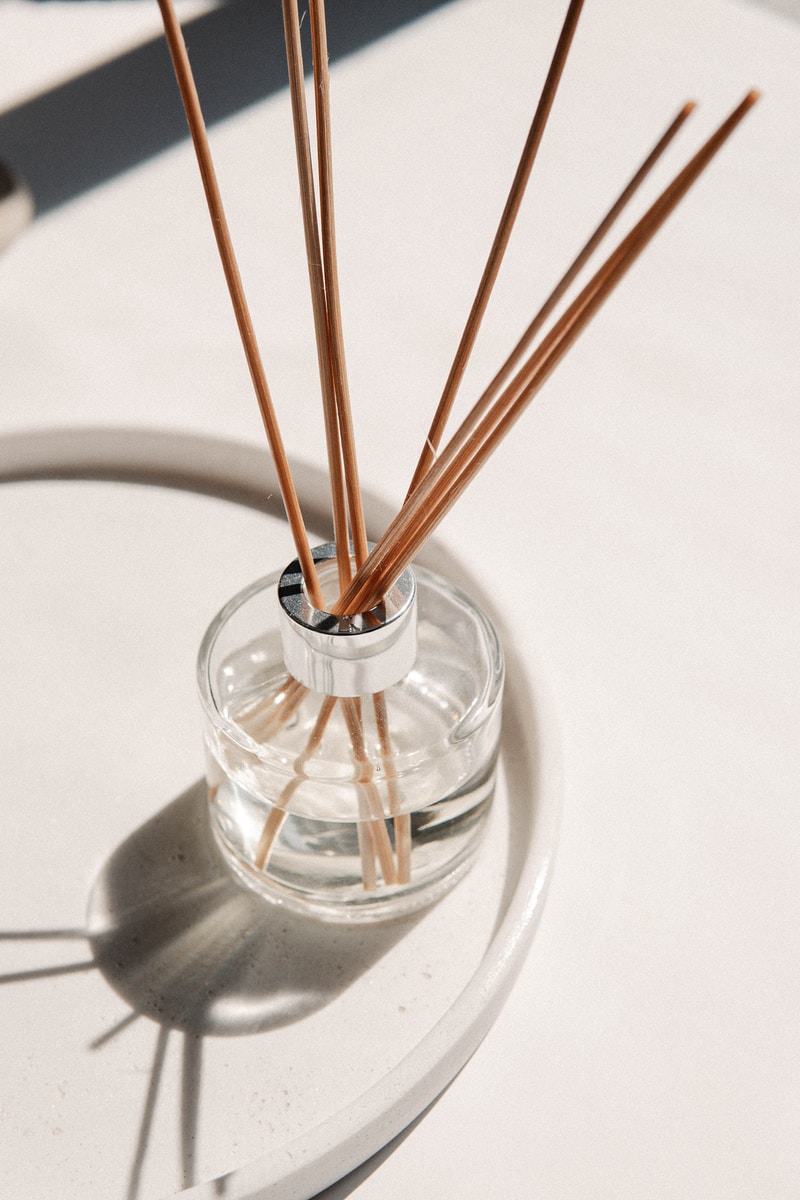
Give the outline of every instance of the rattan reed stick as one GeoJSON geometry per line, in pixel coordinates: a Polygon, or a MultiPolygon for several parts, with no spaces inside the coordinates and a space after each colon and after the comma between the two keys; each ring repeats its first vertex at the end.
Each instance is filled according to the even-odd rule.
{"type": "Polygon", "coordinates": [[[457,432],[448,444],[449,449],[463,444],[519,366],[538,335],[594,252],[657,163],[696,106],[691,100],[684,105],[631,178],[541,306],[510,354],[459,427],[457,432]]]}
{"type": "Polygon", "coordinates": [[[340,612],[357,612],[369,608],[413,558],[538,391],[623,276],[756,101],[759,93],[751,91],[672,181],[605,262],[557,322],[473,432],[465,445],[449,454],[447,448],[370,555],[339,602],[340,612]]]}
{"type": "Polygon", "coordinates": [[[217,245],[242,344],[275,466],[287,518],[310,594],[322,601],[307,534],[288,460],[284,447],[244,291],[212,159],[203,115],[182,32],[171,0],[158,0],[167,42],[193,143],[217,245]]]}
{"type": "Polygon", "coordinates": [[[409,496],[429,468],[438,449],[496,280],[537,154],[571,45],[584,0],[571,0],[515,175],[473,304],[409,488],[409,496]]]}
{"type": "Polygon", "coordinates": [[[344,471],[342,460],[328,321],[328,311],[314,183],[306,103],[299,14],[297,0],[282,0],[287,62],[306,254],[311,296],[320,383],[322,397],[333,519],[340,587],[344,587],[351,576],[344,471]]]}
{"type": "Polygon", "coordinates": [[[310,6],[318,156],[320,225],[332,371],[338,419],[338,425],[353,551],[356,567],[360,567],[366,559],[368,546],[359,478],[343,333],[335,226],[330,103],[330,84],[324,0],[311,0],[310,6]]]}

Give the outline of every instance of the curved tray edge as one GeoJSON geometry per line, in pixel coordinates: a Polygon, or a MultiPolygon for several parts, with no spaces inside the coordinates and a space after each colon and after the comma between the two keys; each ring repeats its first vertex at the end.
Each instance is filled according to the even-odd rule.
{"type": "MultiPolygon", "coordinates": [[[[505,643],[511,714],[527,713],[524,729],[515,730],[515,756],[534,785],[537,802],[520,815],[528,835],[517,849],[517,881],[480,966],[449,1010],[405,1058],[353,1103],[287,1145],[239,1167],[220,1178],[197,1184],[179,1194],[187,1200],[212,1200],[222,1186],[227,1200],[307,1200],[369,1159],[425,1111],[467,1062],[494,1022],[520,970],[541,914],[557,841],[562,784],[559,738],[553,711],[538,678],[534,695],[513,649],[511,634],[493,614],[505,643]],[[535,745],[530,744],[530,729],[536,730],[535,745]]],[[[66,428],[23,431],[0,438],[0,482],[51,479],[102,479],[176,488],[210,495],[277,516],[283,516],[276,476],[269,456],[257,446],[208,435],[125,427],[66,428]]],[[[309,464],[291,464],[308,522],[324,532],[328,524],[328,486],[325,474],[309,464]]],[[[424,555],[491,610],[491,603],[464,565],[437,543],[424,555]]],[[[366,519],[372,528],[384,527],[393,514],[388,504],[365,492],[366,519]]]]}

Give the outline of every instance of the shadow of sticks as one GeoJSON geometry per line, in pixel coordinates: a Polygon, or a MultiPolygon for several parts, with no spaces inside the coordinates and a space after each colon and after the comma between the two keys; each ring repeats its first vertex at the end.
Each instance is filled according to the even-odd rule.
{"type": "Polygon", "coordinates": [[[90,895],[86,931],[97,966],[109,985],[124,999],[130,1011],[124,1020],[93,1043],[95,1050],[142,1015],[159,1025],[128,1187],[127,1200],[137,1200],[171,1032],[183,1034],[180,1107],[180,1150],[183,1185],[196,1182],[195,1160],[204,1037],[237,1036],[259,1033],[296,1021],[330,1002],[404,936],[418,916],[375,927],[332,926],[289,913],[242,888],[231,876],[213,842],[206,810],[205,783],[198,782],[140,827],[113,852],[100,873],[90,895]]]}
{"type": "Polygon", "coordinates": [[[414,925],[414,918],[359,928],[330,925],[288,912],[241,887],[227,869],[213,841],[206,812],[205,784],[196,784],[139,828],[108,859],[91,892],[86,927],[95,960],[105,979],[134,1012],[197,1037],[254,1034],[299,1020],[332,1000],[381,957],[414,925]]]}

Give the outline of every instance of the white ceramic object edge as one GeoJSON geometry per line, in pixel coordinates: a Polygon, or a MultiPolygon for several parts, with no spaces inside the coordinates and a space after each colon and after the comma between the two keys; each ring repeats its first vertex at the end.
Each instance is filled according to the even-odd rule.
{"type": "MultiPolygon", "coordinates": [[[[179,1193],[186,1200],[212,1200],[222,1182],[227,1200],[306,1200],[359,1166],[400,1133],[438,1097],[473,1054],[493,1023],[518,974],[540,916],[556,843],[561,787],[559,740],[552,710],[538,678],[532,695],[527,672],[519,670],[507,648],[509,692],[515,696],[515,711],[530,714],[530,727],[536,731],[536,746],[523,745],[520,752],[531,756],[536,795],[549,800],[536,806],[526,844],[520,848],[515,887],[479,967],[450,1009],[404,1059],[354,1102],[292,1142],[233,1170],[220,1180],[203,1182],[179,1193]]],[[[268,455],[253,445],[193,434],[124,428],[63,428],[19,433],[4,437],[0,481],[41,478],[93,478],[166,485],[219,496],[282,517],[277,484],[268,455]]],[[[292,464],[306,517],[324,527],[327,523],[327,480],[322,472],[308,465],[292,464]]],[[[483,603],[479,588],[466,569],[438,544],[433,551],[436,565],[483,603]]],[[[374,527],[383,526],[391,515],[384,503],[365,495],[368,522],[374,527]]]]}

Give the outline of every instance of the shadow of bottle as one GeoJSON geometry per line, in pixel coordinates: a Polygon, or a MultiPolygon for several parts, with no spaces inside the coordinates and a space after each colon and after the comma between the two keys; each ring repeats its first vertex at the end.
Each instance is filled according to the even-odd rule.
{"type": "Polygon", "coordinates": [[[95,960],[107,982],[137,1014],[147,1016],[164,1026],[200,1036],[248,1035],[291,1023],[324,1006],[391,948],[419,918],[413,917],[374,927],[332,926],[288,912],[247,891],[233,879],[214,843],[206,813],[205,784],[198,782],[139,828],[117,848],[104,865],[90,895],[86,925],[95,960]]]}

